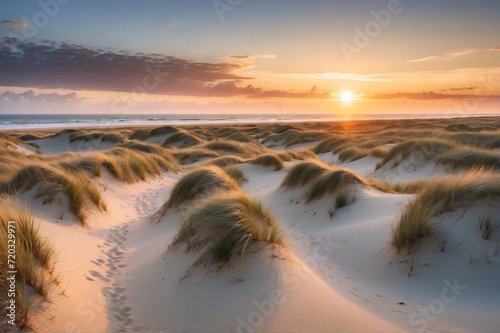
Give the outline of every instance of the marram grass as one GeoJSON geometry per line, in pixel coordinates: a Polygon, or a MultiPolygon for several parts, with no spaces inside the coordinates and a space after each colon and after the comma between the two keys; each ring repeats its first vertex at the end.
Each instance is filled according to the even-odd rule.
{"type": "Polygon", "coordinates": [[[334,167],[329,170],[318,177],[312,182],[306,194],[306,203],[309,203],[319,199],[326,195],[333,194],[343,189],[348,185],[355,184],[366,184],[365,180],[353,172],[348,169],[334,167]]]}
{"type": "Polygon", "coordinates": [[[168,209],[175,207],[179,207],[184,204],[188,203],[199,197],[208,195],[217,191],[229,191],[238,189],[239,187],[238,183],[223,170],[214,166],[209,166],[205,167],[201,167],[188,173],[179,180],[174,187],[167,202],[161,207],[157,214],[159,219],[167,213],[168,209]]]}
{"type": "Polygon", "coordinates": [[[319,161],[313,160],[309,160],[300,162],[293,166],[288,172],[281,184],[281,188],[287,189],[293,189],[305,186],[307,184],[322,175],[329,171],[331,168],[327,165],[319,161]]]}
{"type": "Polygon", "coordinates": [[[16,268],[15,281],[16,291],[15,296],[17,309],[16,318],[16,325],[20,328],[29,327],[31,315],[31,302],[24,290],[29,286],[42,296],[47,297],[50,285],[53,281],[54,259],[54,249],[41,235],[33,220],[28,207],[16,200],[6,197],[0,197],[0,232],[3,236],[0,239],[0,311],[2,325],[6,318],[6,306],[10,298],[8,294],[10,287],[10,282],[6,279],[11,276],[6,272],[12,270],[8,267],[9,253],[9,236],[9,229],[15,230],[15,262],[16,268]],[[8,227],[14,225],[15,229],[8,227]]]}
{"type": "Polygon", "coordinates": [[[397,225],[392,232],[392,246],[399,250],[406,249],[411,252],[414,247],[418,245],[421,240],[433,232],[431,221],[447,211],[451,211],[485,198],[500,198],[500,174],[485,170],[477,169],[461,174],[446,176],[441,176],[428,183],[412,202],[411,201],[402,214],[397,225]]]}
{"type": "Polygon", "coordinates": [[[218,271],[226,266],[236,256],[243,258],[252,251],[256,244],[283,244],[279,223],[272,213],[259,202],[252,199],[242,191],[232,191],[219,193],[198,202],[189,210],[190,214],[185,220],[181,228],[170,247],[174,247],[183,244],[185,245],[185,251],[189,253],[202,251],[201,256],[194,266],[200,265],[209,272],[218,271]]]}
{"type": "Polygon", "coordinates": [[[283,169],[284,165],[282,160],[275,154],[267,153],[269,154],[264,154],[257,157],[250,162],[252,164],[261,165],[265,167],[271,166],[275,168],[273,169],[276,171],[283,169]]]}

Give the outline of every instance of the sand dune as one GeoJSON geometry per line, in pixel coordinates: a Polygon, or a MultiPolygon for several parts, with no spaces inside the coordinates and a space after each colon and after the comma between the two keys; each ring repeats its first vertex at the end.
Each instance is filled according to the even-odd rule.
{"type": "MultiPolygon", "coordinates": [[[[150,130],[114,129],[112,139],[88,131],[78,132],[80,139],[70,142],[76,133],[52,133],[30,145],[16,138],[16,132],[1,138],[3,174],[0,178],[2,194],[27,203],[40,233],[55,249],[53,273],[43,268],[49,293],[45,296],[30,291],[33,286],[26,282],[21,300],[33,294],[28,329],[38,332],[468,332],[496,332],[497,328],[500,233],[500,193],[498,169],[500,120],[478,118],[467,121],[467,128],[458,126],[464,120],[404,120],[361,122],[184,127],[150,130]],[[264,207],[277,223],[282,243],[267,235],[254,242],[256,236],[243,235],[247,241],[233,253],[230,241],[215,249],[216,236],[190,251],[191,242],[178,243],[179,233],[197,209],[225,191],[247,196],[264,207]],[[12,191],[13,179],[28,163],[61,169],[66,162],[97,151],[104,160],[98,167],[82,163],[78,170],[65,169],[67,178],[84,171],[86,180],[98,189],[103,205],[85,205],[85,222],[75,212],[72,193],[53,186],[50,198],[39,190],[52,181],[43,177],[29,189],[22,185],[12,191]],[[459,187],[467,178],[474,182],[460,198],[440,203],[454,188],[441,190],[419,227],[426,231],[409,236],[400,248],[394,240],[394,232],[408,208],[443,178],[459,187]],[[188,184],[197,192],[163,210],[178,182],[199,169],[200,164],[206,169],[215,168],[232,186],[224,187],[197,178],[188,184]],[[285,186],[286,175],[300,163],[310,163],[321,166],[298,186],[285,186]],[[111,163],[131,150],[134,154],[127,162],[131,167],[129,177],[119,177],[111,163]],[[315,185],[328,179],[324,192],[308,201],[315,185]],[[449,151],[470,150],[465,164],[449,151]],[[235,163],[243,178],[218,167],[235,163]],[[184,135],[166,142],[174,133],[186,133],[202,141],[197,143],[184,135]],[[485,123],[497,130],[481,131],[485,123]],[[423,182],[414,188],[406,185],[418,180],[423,182]],[[338,174],[338,169],[355,175],[338,174]],[[224,254],[218,262],[214,254],[224,254]],[[142,140],[129,140],[134,135],[142,140]]],[[[248,218],[261,228],[266,217],[253,209],[248,218]]],[[[218,233],[231,236],[232,229],[218,233]]]]}

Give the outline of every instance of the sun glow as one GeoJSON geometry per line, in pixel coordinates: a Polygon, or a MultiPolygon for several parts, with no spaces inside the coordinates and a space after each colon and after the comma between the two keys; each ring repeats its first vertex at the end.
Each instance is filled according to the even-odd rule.
{"type": "Polygon", "coordinates": [[[349,104],[354,100],[354,96],[352,92],[348,91],[343,91],[340,96],[341,101],[345,104],[349,104]]]}

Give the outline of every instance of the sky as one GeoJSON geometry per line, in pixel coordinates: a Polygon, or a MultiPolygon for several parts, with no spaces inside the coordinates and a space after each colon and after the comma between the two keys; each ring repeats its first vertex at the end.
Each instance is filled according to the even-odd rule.
{"type": "Polygon", "coordinates": [[[353,0],[349,1],[331,0],[146,0],[142,1],[122,0],[0,0],[0,114],[31,113],[104,113],[109,114],[142,113],[233,113],[378,114],[382,113],[468,115],[500,112],[500,0],[353,0]]]}

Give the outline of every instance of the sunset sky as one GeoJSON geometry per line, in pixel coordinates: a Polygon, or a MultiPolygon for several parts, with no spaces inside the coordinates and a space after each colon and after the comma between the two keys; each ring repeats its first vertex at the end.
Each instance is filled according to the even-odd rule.
{"type": "Polygon", "coordinates": [[[150,0],[142,1],[120,0],[25,0],[27,1],[0,1],[0,113],[196,113],[322,113],[341,114],[370,113],[406,113],[467,114],[500,113],[500,0],[426,0],[281,1],[273,0],[150,0]],[[353,92],[354,100],[348,104],[340,98],[344,91],[353,92]]]}

